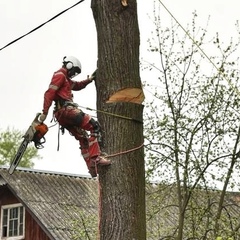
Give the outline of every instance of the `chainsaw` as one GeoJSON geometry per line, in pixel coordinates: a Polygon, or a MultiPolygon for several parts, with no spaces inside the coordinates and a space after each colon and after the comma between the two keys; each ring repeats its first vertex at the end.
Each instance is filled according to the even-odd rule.
{"type": "Polygon", "coordinates": [[[23,140],[20,146],[19,147],[17,152],[14,157],[8,170],[9,174],[13,174],[14,171],[20,162],[21,159],[23,155],[26,150],[29,143],[32,142],[33,142],[35,147],[38,149],[42,149],[43,147],[43,145],[46,141],[45,137],[43,136],[47,133],[48,129],[47,125],[38,121],[38,117],[42,114],[41,113],[37,113],[32,123],[26,132],[23,137],[23,140]]]}

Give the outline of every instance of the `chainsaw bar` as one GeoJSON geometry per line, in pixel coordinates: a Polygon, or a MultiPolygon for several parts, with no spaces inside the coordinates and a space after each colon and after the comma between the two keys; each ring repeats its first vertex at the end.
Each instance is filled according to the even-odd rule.
{"type": "Polygon", "coordinates": [[[17,152],[12,161],[8,171],[10,173],[8,174],[13,174],[13,173],[20,162],[21,159],[23,155],[26,150],[28,145],[33,139],[34,135],[36,131],[34,125],[38,124],[37,119],[40,114],[39,112],[34,119],[32,123],[28,129],[23,137],[24,139],[19,147],[17,152]]]}
{"type": "Polygon", "coordinates": [[[8,169],[9,174],[13,174],[14,171],[18,165],[27,147],[29,143],[29,141],[25,139],[24,139],[21,144],[11,164],[9,170],[8,169]]]}

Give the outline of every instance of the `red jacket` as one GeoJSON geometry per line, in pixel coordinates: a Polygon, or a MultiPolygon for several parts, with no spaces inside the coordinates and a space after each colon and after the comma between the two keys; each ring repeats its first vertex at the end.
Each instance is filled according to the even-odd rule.
{"type": "Polygon", "coordinates": [[[47,91],[45,92],[44,97],[43,113],[46,114],[48,113],[49,109],[51,106],[53,101],[56,101],[61,99],[71,101],[73,97],[72,90],[76,91],[80,90],[84,88],[90,83],[91,83],[91,80],[75,81],[74,81],[67,77],[67,71],[64,67],[55,72],[53,75],[51,82],[47,91]]]}

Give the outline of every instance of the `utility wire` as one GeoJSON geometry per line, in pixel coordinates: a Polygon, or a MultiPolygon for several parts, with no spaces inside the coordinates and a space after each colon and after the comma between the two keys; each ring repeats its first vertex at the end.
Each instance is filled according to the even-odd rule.
{"type": "MultiPolygon", "coordinates": [[[[233,86],[232,82],[227,77],[222,70],[218,68],[215,64],[210,58],[203,50],[194,39],[186,30],[181,24],[174,16],[170,11],[163,3],[161,0],[158,1],[161,3],[161,4],[169,14],[176,22],[182,29],[202,53],[209,61],[220,74],[226,79],[229,84],[238,94],[240,93],[236,87],[237,86],[233,86]]],[[[85,0],[80,0],[80,1],[76,3],[68,8],[62,11],[47,21],[41,24],[27,33],[12,41],[0,49],[0,51],[1,51],[7,47],[18,41],[28,35],[32,33],[53,20],[58,17],[72,8],[83,2],[85,0]]],[[[118,117],[124,118],[130,120],[141,122],[140,120],[131,118],[130,117],[122,116],[115,114],[110,113],[103,111],[97,110],[100,112],[118,117]]],[[[89,109],[89,108],[87,109],[92,110],[94,109],[89,109]]]]}
{"type": "Polygon", "coordinates": [[[216,65],[212,60],[203,50],[200,46],[189,33],[174,16],[170,11],[163,3],[161,0],[159,0],[160,3],[164,8],[176,22],[180,27],[186,34],[189,38],[197,47],[200,51],[208,60],[218,72],[219,74],[223,76],[223,77],[228,83],[236,93],[240,95],[240,93],[238,89],[233,85],[231,81],[227,76],[222,69],[217,67],[216,65]]]}
{"type": "Polygon", "coordinates": [[[69,10],[74,7],[83,2],[85,0],[80,0],[80,1],[76,3],[70,7],[62,11],[53,17],[51,18],[47,21],[41,24],[27,33],[23,35],[12,41],[6,45],[4,47],[0,48],[0,52],[1,51],[7,47],[18,41],[28,35],[37,30],[46,24],[50,22],[61,15],[69,10]]]}
{"type": "MultiPolygon", "coordinates": [[[[76,3],[70,7],[62,11],[53,17],[51,18],[47,21],[41,24],[27,33],[12,41],[6,45],[4,47],[0,48],[0,51],[9,46],[18,41],[24,37],[32,33],[53,20],[58,17],[72,8],[83,2],[85,0],[80,0],[80,1],[76,3]]],[[[109,115],[125,119],[141,123],[144,123],[141,120],[129,117],[116,114],[107,112],[106,111],[96,110],[86,107],[85,108],[92,111],[94,111],[101,112],[106,114],[109,115]]],[[[56,125],[51,126],[52,127],[56,125]]],[[[82,108],[84,108],[83,106],[82,108]]]]}

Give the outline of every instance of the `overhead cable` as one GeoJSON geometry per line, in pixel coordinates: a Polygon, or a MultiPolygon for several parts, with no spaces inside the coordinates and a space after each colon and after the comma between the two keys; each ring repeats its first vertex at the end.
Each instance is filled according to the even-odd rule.
{"type": "Polygon", "coordinates": [[[9,46],[18,41],[24,37],[30,34],[40,28],[46,24],[50,22],[61,15],[66,12],[72,8],[76,6],[85,0],[80,0],[80,1],[76,3],[70,7],[62,11],[53,17],[51,18],[47,21],[41,24],[27,33],[23,35],[12,41],[6,45],[4,47],[0,48],[0,51],[9,46]]]}
{"type": "Polygon", "coordinates": [[[189,33],[181,24],[174,16],[170,11],[163,3],[161,0],[159,0],[160,3],[170,15],[176,22],[180,27],[186,34],[193,43],[208,60],[210,62],[220,75],[222,75],[224,79],[228,82],[229,86],[238,94],[240,95],[240,91],[238,90],[236,86],[234,86],[230,79],[228,77],[221,68],[218,68],[211,58],[210,58],[195,40],[189,33]]]}

